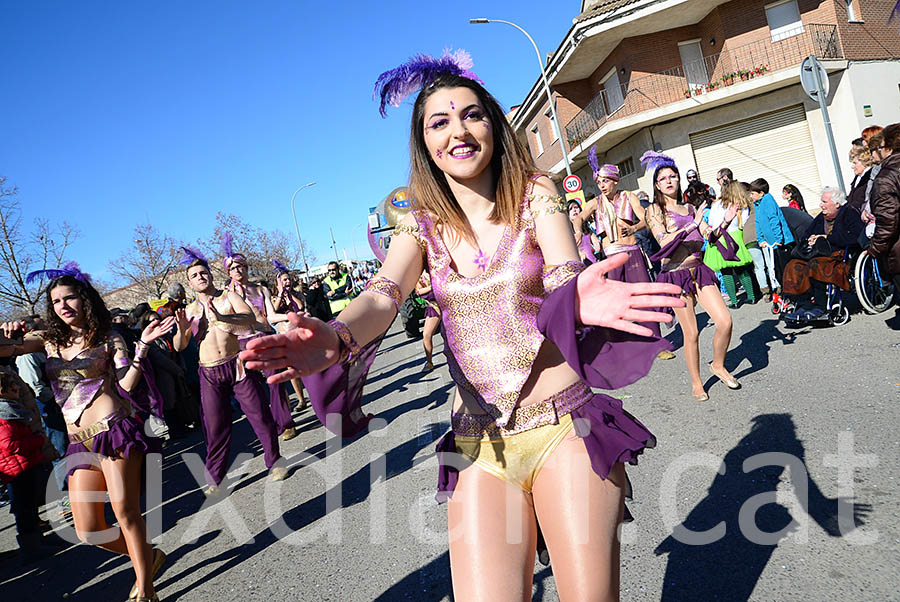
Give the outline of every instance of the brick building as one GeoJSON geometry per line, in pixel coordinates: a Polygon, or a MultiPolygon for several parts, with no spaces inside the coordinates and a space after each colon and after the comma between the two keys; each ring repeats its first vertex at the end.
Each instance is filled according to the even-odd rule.
{"type": "Polygon", "coordinates": [[[527,144],[539,168],[560,179],[566,172],[562,152],[566,152],[574,172],[593,190],[586,154],[595,145],[601,162],[619,164],[623,188],[652,191],[651,175],[643,174],[638,159],[649,148],[670,153],[683,170],[696,167],[704,181],[715,184],[715,171],[729,166],[740,180],[765,177],[776,192],[786,183],[796,183],[806,198],[817,199],[822,186],[837,184],[819,104],[809,99],[800,85],[800,64],[806,56],[815,55],[827,69],[829,82],[828,105],[845,183],[853,177],[846,155],[851,142],[866,125],[900,122],[900,23],[889,20],[894,0],[589,0],[582,2],[580,14],[546,65],[565,140],[557,140],[550,125],[550,110],[539,78],[511,118],[518,137],[527,144]]]}

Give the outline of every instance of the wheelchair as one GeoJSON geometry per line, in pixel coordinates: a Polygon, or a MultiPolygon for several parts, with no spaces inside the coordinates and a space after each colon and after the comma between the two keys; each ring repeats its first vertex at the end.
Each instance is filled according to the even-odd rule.
{"type": "Polygon", "coordinates": [[[876,314],[884,312],[891,307],[896,293],[894,284],[890,277],[883,277],[883,264],[864,251],[858,257],[853,273],[853,282],[856,294],[864,311],[868,314],[876,314]]]}
{"type": "MultiPolygon", "coordinates": [[[[821,316],[799,319],[792,319],[788,317],[798,310],[797,302],[782,295],[776,300],[773,296],[773,314],[779,314],[784,318],[786,325],[793,327],[845,325],[850,319],[850,311],[844,301],[842,288],[830,283],[825,283],[826,293],[825,311],[821,316]]],[[[844,249],[842,260],[850,265],[850,287],[847,291],[856,290],[858,295],[859,286],[855,275],[859,269],[861,257],[868,257],[867,253],[861,253],[859,247],[848,247],[844,249]]]]}

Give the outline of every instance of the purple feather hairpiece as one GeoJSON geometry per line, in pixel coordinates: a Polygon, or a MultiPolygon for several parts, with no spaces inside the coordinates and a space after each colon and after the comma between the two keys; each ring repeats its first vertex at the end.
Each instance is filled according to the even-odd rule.
{"type": "Polygon", "coordinates": [[[593,172],[595,180],[600,171],[600,167],[597,155],[595,146],[592,146],[588,152],[587,159],[590,166],[593,172]]]}
{"type": "Polygon", "coordinates": [[[209,265],[208,261],[199,250],[189,246],[181,246],[183,253],[183,255],[179,262],[180,265],[188,266],[195,261],[201,261],[208,269],[209,265]]]}
{"type": "Polygon", "coordinates": [[[272,264],[277,274],[279,275],[283,273],[288,273],[291,271],[287,267],[282,264],[278,259],[273,259],[272,264]]]}
{"type": "Polygon", "coordinates": [[[656,173],[660,168],[667,167],[677,170],[677,166],[674,160],[667,155],[651,151],[647,151],[640,157],[640,162],[646,172],[656,173]]]}
{"type": "Polygon", "coordinates": [[[377,78],[373,93],[373,98],[380,96],[379,111],[382,117],[386,117],[386,104],[397,108],[405,98],[428,85],[441,75],[448,74],[464,77],[484,84],[472,70],[473,62],[470,54],[462,48],[452,52],[446,48],[439,59],[423,54],[418,54],[396,68],[384,72],[377,78]]]}
{"type": "Polygon", "coordinates": [[[87,284],[90,280],[90,276],[82,272],[76,261],[70,261],[60,268],[54,269],[50,269],[38,270],[28,273],[25,280],[26,284],[31,284],[40,277],[45,277],[51,281],[62,276],[71,276],[83,283],[87,284]]]}

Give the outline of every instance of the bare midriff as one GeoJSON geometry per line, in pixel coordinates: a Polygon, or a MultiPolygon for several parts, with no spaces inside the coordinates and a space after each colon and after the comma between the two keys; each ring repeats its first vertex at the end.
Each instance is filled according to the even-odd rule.
{"type": "Polygon", "coordinates": [[[128,407],[128,403],[120,398],[108,379],[103,385],[102,391],[87,408],[85,408],[78,422],[74,424],[67,424],[67,433],[73,434],[86,428],[123,408],[128,407]]]}

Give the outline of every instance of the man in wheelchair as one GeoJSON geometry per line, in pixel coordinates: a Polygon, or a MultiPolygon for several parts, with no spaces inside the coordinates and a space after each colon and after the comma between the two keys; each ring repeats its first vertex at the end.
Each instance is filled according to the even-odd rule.
{"type": "Polygon", "coordinates": [[[844,290],[850,290],[850,255],[857,256],[859,251],[858,241],[864,226],[859,212],[847,204],[845,194],[837,188],[827,187],[822,192],[820,204],[821,212],[808,227],[802,239],[798,241],[790,262],[786,265],[783,278],[783,293],[797,300],[797,310],[785,315],[786,321],[800,323],[829,319],[828,284],[844,290]]]}

